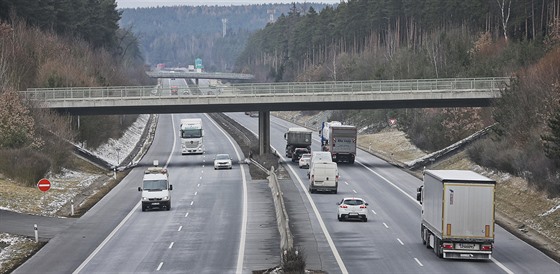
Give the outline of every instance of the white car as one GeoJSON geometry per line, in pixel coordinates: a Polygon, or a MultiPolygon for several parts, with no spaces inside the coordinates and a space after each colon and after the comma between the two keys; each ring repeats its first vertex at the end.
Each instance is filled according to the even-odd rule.
{"type": "Polygon", "coordinates": [[[361,198],[352,197],[350,198],[343,198],[342,201],[337,203],[338,206],[337,215],[338,220],[341,221],[350,219],[354,219],[361,220],[367,223],[367,208],[368,204],[361,198]]]}
{"type": "Polygon", "coordinates": [[[232,160],[229,154],[217,154],[214,160],[214,168],[215,170],[224,168],[227,169],[232,169],[232,160]]]}
{"type": "Polygon", "coordinates": [[[310,163],[311,159],[311,154],[302,154],[299,160],[299,168],[309,168],[310,163]]]}

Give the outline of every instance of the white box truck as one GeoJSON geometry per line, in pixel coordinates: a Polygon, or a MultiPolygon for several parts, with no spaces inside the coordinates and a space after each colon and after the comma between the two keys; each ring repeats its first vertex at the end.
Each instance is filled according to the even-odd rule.
{"type": "Polygon", "coordinates": [[[171,194],[172,186],[169,181],[167,170],[157,166],[157,161],[154,161],[154,167],[150,167],[146,170],[143,177],[142,186],[137,188],[141,193],[142,212],[154,208],[170,210],[171,208],[171,194]]]}
{"type": "Polygon", "coordinates": [[[353,164],[355,160],[357,140],[357,129],[355,126],[347,125],[342,125],[341,122],[334,121],[330,122],[323,122],[322,127],[319,133],[321,137],[321,147],[323,151],[327,151],[331,153],[332,160],[335,162],[346,162],[353,164]]]}
{"type": "Polygon", "coordinates": [[[417,191],[417,200],[422,204],[421,229],[421,240],[428,248],[432,248],[438,257],[457,259],[491,259],[494,240],[495,214],[494,198],[495,188],[495,181],[472,171],[466,170],[425,170],[423,184],[417,191]]]}
{"type": "Polygon", "coordinates": [[[200,154],[204,153],[203,134],[202,118],[190,118],[188,119],[180,119],[181,150],[182,154],[200,154]]]}

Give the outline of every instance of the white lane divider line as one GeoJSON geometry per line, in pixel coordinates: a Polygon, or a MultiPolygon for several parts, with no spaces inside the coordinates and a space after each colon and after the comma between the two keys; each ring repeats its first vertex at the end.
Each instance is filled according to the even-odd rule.
{"type": "Polygon", "coordinates": [[[202,176],[200,178],[202,181],[202,176]]]}
{"type": "MultiPolygon", "coordinates": [[[[239,274],[243,273],[243,266],[247,233],[248,213],[248,197],[247,180],[245,171],[244,167],[240,165],[241,174],[243,185],[243,205],[242,212],[240,238],[239,246],[237,254],[238,254],[237,261],[236,273],[239,274]]],[[[238,160],[241,161],[241,155],[238,149],[235,144],[225,131],[220,127],[206,114],[205,114],[210,120],[222,133],[228,140],[231,145],[234,149],[238,160]]]]}
{"type": "Polygon", "coordinates": [[[347,185],[349,185],[347,181],[343,182],[347,185]]]}
{"type": "Polygon", "coordinates": [[[375,212],[372,208],[371,212],[372,210],[373,214],[377,215],[376,210],[375,212]]]}
{"type": "Polygon", "coordinates": [[[194,195],[197,196],[197,193],[199,192],[195,192],[194,195]]]}
{"type": "Polygon", "coordinates": [[[200,183],[199,184],[198,182],[197,187],[200,187],[200,183]]]}
{"type": "Polygon", "coordinates": [[[184,226],[180,226],[178,229],[178,231],[181,231],[183,227],[184,226]]]}
{"type": "MultiPolygon", "coordinates": [[[[111,239],[126,222],[139,207],[141,204],[140,200],[136,205],[127,215],[111,232],[95,250],[87,257],[85,261],[84,260],[73,273],[79,273],[96,255],[111,239]]],[[[176,134],[173,134],[173,145],[170,154],[169,154],[164,168],[167,168],[176,146],[176,140],[177,142],[176,134]]],[[[171,116],[172,128],[175,128],[174,117],[173,113],[171,116]]]]}
{"type": "Polygon", "coordinates": [[[156,271],[160,271],[163,265],[163,261],[162,263],[161,261],[156,270],[156,271]]]}
{"type": "Polygon", "coordinates": [[[185,215],[185,218],[188,217],[189,213],[188,211],[185,215]]]}
{"type": "MultiPolygon", "coordinates": [[[[333,241],[319,212],[310,194],[306,189],[304,184],[291,165],[288,165],[288,169],[294,174],[300,186],[303,190],[319,222],[320,227],[327,240],[329,246],[343,274],[347,274],[349,273],[333,241]]],[[[286,160],[282,155],[278,155],[282,161],[286,160]]],[[[259,136],[256,133],[250,130],[255,136],[259,136]]],[[[272,147],[275,151],[280,151],[273,147],[272,147]]],[[[238,268],[238,273],[242,273],[241,272],[238,268]]]]}
{"type": "Polygon", "coordinates": [[[387,224],[385,223],[382,224],[388,229],[389,228],[387,224]]]}
{"type": "Polygon", "coordinates": [[[194,203],[194,201],[191,201],[190,205],[192,206],[194,203]]]}
{"type": "Polygon", "coordinates": [[[169,249],[171,249],[173,247],[174,243],[175,242],[171,242],[171,243],[168,248],[169,249]]]}
{"type": "Polygon", "coordinates": [[[357,194],[357,191],[353,189],[352,191],[356,194],[357,194]]]}
{"type": "Polygon", "coordinates": [[[491,261],[492,261],[501,268],[507,273],[510,274],[514,274],[514,272],[509,269],[504,265],[498,261],[494,258],[492,256],[491,261]]]}
{"type": "Polygon", "coordinates": [[[398,238],[397,237],[398,242],[402,245],[404,246],[404,243],[398,238]]]}
{"type": "Polygon", "coordinates": [[[414,258],[415,261],[422,267],[423,267],[423,264],[416,258],[414,258]]]}

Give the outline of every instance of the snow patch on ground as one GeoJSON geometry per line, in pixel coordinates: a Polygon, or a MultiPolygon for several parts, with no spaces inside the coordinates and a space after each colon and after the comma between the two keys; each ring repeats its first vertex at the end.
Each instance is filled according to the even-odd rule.
{"type": "MultiPolygon", "coordinates": [[[[22,196],[12,196],[5,200],[11,200],[4,205],[0,204],[0,209],[5,210],[22,213],[29,213],[47,216],[55,216],[58,211],[86,188],[96,180],[103,176],[101,175],[64,169],[60,174],[52,175],[48,175],[47,178],[51,183],[51,189],[43,194],[35,188],[23,188],[23,191],[14,191],[22,196]],[[29,204],[30,207],[22,208],[22,204],[29,204]],[[37,202],[29,203],[34,200],[37,202]]],[[[139,117],[118,140],[112,139],[106,144],[100,147],[92,153],[110,163],[116,165],[121,163],[133,150],[139,141],[149,119],[150,115],[146,114],[139,117]]],[[[2,264],[26,251],[18,246],[34,242],[34,240],[26,237],[0,233],[0,274],[2,271],[2,264]]]]}
{"type": "Polygon", "coordinates": [[[124,158],[128,156],[136,146],[146,126],[150,116],[149,114],[141,114],[138,118],[129,128],[123,135],[119,140],[109,139],[109,141],[92,152],[95,155],[116,166],[121,164],[124,158]]]}
{"type": "Polygon", "coordinates": [[[560,210],[560,204],[557,205],[549,210],[541,214],[538,215],[541,217],[547,216],[553,213],[558,210],[560,210]]]}

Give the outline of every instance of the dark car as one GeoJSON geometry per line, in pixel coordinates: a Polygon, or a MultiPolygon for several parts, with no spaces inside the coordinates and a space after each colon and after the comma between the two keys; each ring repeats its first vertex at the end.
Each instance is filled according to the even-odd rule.
{"type": "Polygon", "coordinates": [[[306,148],[296,148],[293,153],[291,158],[292,162],[298,162],[302,155],[305,154],[309,154],[310,152],[310,150],[306,148]]]}

